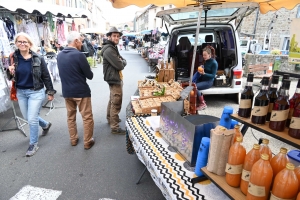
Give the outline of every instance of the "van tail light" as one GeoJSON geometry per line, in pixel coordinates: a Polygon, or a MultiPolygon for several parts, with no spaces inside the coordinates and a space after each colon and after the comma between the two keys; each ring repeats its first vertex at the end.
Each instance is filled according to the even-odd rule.
{"type": "Polygon", "coordinates": [[[235,85],[241,85],[241,81],[237,81],[236,80],[235,85]]]}

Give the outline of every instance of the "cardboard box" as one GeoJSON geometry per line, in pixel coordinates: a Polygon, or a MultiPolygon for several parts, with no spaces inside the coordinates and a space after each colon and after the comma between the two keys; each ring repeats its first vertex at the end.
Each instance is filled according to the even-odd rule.
{"type": "Polygon", "coordinates": [[[161,107],[161,111],[160,132],[166,142],[176,150],[184,157],[191,167],[195,166],[198,152],[202,137],[210,137],[210,130],[216,127],[219,123],[219,118],[213,116],[207,115],[191,115],[184,117],[180,116],[184,113],[184,105],[183,101],[178,101],[174,102],[166,102],[162,103],[161,107]]]}

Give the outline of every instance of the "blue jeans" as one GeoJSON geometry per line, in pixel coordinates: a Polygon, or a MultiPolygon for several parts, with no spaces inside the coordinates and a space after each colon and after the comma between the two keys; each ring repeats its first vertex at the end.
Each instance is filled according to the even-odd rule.
{"type": "Polygon", "coordinates": [[[203,95],[201,93],[201,90],[205,90],[209,88],[211,88],[212,84],[213,86],[214,80],[209,80],[211,81],[203,81],[196,83],[197,88],[198,92],[197,90],[197,95],[199,96],[203,95]]]}
{"type": "Polygon", "coordinates": [[[30,132],[30,145],[39,143],[38,142],[39,126],[43,127],[41,128],[46,128],[49,122],[46,121],[40,117],[39,116],[40,110],[43,102],[45,98],[45,90],[43,89],[36,91],[29,89],[17,89],[17,96],[20,109],[24,119],[28,121],[30,132]]]}

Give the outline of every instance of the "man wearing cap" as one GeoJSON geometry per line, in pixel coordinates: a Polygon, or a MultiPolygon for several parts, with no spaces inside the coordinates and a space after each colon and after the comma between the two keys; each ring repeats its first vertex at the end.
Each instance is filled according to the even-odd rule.
{"type": "Polygon", "coordinates": [[[125,129],[120,128],[119,124],[120,120],[119,115],[121,109],[122,103],[122,96],[123,78],[122,71],[127,63],[125,59],[119,54],[117,46],[122,35],[122,33],[118,31],[116,27],[112,27],[106,35],[108,38],[108,40],[104,42],[101,54],[103,58],[103,66],[104,80],[109,84],[110,94],[110,98],[108,104],[106,117],[110,125],[112,134],[116,134],[125,135],[125,129]]]}

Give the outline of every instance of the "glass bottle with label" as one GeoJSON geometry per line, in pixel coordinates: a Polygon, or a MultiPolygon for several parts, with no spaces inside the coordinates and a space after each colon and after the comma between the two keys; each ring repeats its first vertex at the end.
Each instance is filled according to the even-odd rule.
{"type": "Polygon", "coordinates": [[[273,106],[273,108],[270,119],[269,128],[275,131],[284,131],[287,118],[288,118],[289,108],[289,90],[291,81],[284,79],[283,82],[281,90],[280,90],[278,99],[275,102],[273,106]]]}
{"type": "Polygon", "coordinates": [[[255,163],[259,160],[261,155],[259,149],[260,149],[260,145],[258,144],[254,144],[252,150],[249,151],[246,156],[245,159],[243,167],[242,175],[241,180],[240,188],[243,194],[244,192],[245,196],[247,193],[249,180],[251,172],[251,170],[254,164],[255,163]]]}
{"type": "Polygon", "coordinates": [[[260,146],[260,152],[261,154],[265,154],[269,155],[270,160],[272,157],[272,153],[268,145],[269,144],[269,140],[264,138],[261,145],[260,146]]]}
{"type": "Polygon", "coordinates": [[[294,171],[295,167],[293,163],[287,163],[285,168],[276,175],[273,186],[270,200],[287,199],[295,199],[297,196],[299,189],[299,182],[297,177],[294,171]]]}
{"type": "Polygon", "coordinates": [[[260,159],[253,165],[251,172],[247,194],[246,200],[267,200],[269,197],[270,187],[272,182],[273,176],[273,171],[269,161],[269,155],[267,154],[262,154],[260,159]]]}
{"type": "Polygon", "coordinates": [[[252,87],[254,74],[250,74],[252,73],[248,74],[247,81],[246,85],[242,93],[241,94],[241,98],[238,112],[238,116],[246,118],[249,118],[251,114],[252,107],[254,94],[253,91],[252,87]]]}
{"type": "Polygon", "coordinates": [[[267,77],[263,77],[262,82],[262,87],[259,93],[255,98],[254,103],[254,107],[252,111],[251,122],[255,124],[265,124],[266,120],[267,112],[268,114],[269,103],[268,90],[269,78],[267,77]]]}
{"type": "Polygon", "coordinates": [[[273,170],[273,173],[274,177],[282,170],[286,167],[286,165],[289,161],[289,159],[287,155],[287,149],[285,148],[280,148],[280,152],[275,156],[272,158],[270,162],[273,170]]]}
{"type": "Polygon", "coordinates": [[[243,168],[243,164],[245,159],[246,153],[246,149],[242,146],[241,141],[242,143],[242,137],[237,137],[236,141],[230,148],[229,152],[228,161],[226,165],[226,171],[225,169],[226,175],[226,180],[227,184],[233,187],[238,187],[240,186],[241,176],[243,168]]]}
{"type": "Polygon", "coordinates": [[[289,128],[288,133],[291,137],[298,139],[300,139],[300,102],[298,102],[298,105],[294,108],[293,115],[292,119],[291,120],[289,128]]]}
{"type": "Polygon", "coordinates": [[[234,128],[234,132],[233,145],[236,141],[237,137],[239,137],[243,138],[243,136],[240,130],[240,125],[235,125],[234,128]]]}
{"type": "Polygon", "coordinates": [[[268,91],[269,101],[269,106],[268,113],[266,119],[266,121],[270,121],[270,118],[273,107],[274,102],[277,100],[278,96],[278,88],[279,76],[277,75],[273,75],[272,78],[271,85],[268,91]]]}
{"type": "Polygon", "coordinates": [[[293,117],[294,108],[296,107],[300,100],[300,79],[298,79],[297,87],[296,90],[294,94],[290,100],[289,99],[290,106],[288,118],[286,123],[286,127],[289,127],[290,125],[291,118],[293,117]]]}

